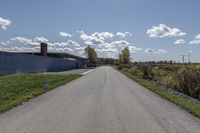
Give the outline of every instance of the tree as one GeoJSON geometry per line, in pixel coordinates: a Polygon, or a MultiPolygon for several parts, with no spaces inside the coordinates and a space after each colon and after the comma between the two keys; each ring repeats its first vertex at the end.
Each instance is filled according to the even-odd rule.
{"type": "Polygon", "coordinates": [[[124,64],[126,64],[130,63],[130,53],[128,47],[126,46],[122,52],[123,56],[124,64]]]}
{"type": "Polygon", "coordinates": [[[130,63],[130,53],[128,47],[126,46],[121,52],[120,54],[119,52],[119,63],[122,64],[126,64],[130,63]]]}
{"type": "Polygon", "coordinates": [[[124,64],[123,58],[123,54],[121,53],[120,52],[118,56],[119,60],[119,64],[124,64]]]}
{"type": "Polygon", "coordinates": [[[89,62],[89,63],[94,64],[97,62],[97,54],[95,50],[95,49],[92,48],[88,45],[85,49],[85,54],[86,52],[89,62]]]}

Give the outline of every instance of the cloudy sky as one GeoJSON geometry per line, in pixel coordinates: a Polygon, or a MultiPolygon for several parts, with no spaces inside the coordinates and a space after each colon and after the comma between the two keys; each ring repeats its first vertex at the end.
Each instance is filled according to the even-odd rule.
{"type": "Polygon", "coordinates": [[[137,61],[158,60],[172,60],[181,61],[181,55],[187,56],[189,52],[193,62],[200,62],[200,19],[199,15],[200,11],[200,0],[134,0],[58,0],[54,1],[46,0],[0,0],[0,51],[39,51],[39,42],[48,42],[48,50],[52,52],[66,52],[82,56],[84,56],[84,51],[85,46],[90,45],[95,48],[100,57],[108,57],[117,58],[119,52],[126,46],[128,46],[132,56],[133,60],[137,61]]]}

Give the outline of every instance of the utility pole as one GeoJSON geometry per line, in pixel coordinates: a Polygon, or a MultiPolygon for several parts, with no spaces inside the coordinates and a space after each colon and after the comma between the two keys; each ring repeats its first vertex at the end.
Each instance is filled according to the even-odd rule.
{"type": "Polygon", "coordinates": [[[184,65],[185,61],[185,55],[181,55],[182,57],[182,62],[184,65]]]}
{"type": "Polygon", "coordinates": [[[188,63],[191,63],[191,55],[192,51],[190,49],[188,52],[188,63]]]}
{"type": "Polygon", "coordinates": [[[190,61],[191,57],[191,53],[189,51],[188,56],[188,63],[192,63],[190,61]]]}

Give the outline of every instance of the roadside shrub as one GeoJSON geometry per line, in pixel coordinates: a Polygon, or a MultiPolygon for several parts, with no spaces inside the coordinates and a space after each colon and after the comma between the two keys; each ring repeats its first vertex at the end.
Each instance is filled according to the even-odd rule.
{"type": "Polygon", "coordinates": [[[144,64],[145,65],[141,65],[140,69],[143,73],[143,78],[146,79],[153,80],[154,78],[154,73],[151,66],[144,64]]]}
{"type": "Polygon", "coordinates": [[[197,64],[196,69],[200,71],[200,65],[198,65],[197,64]]]}
{"type": "Polygon", "coordinates": [[[118,65],[117,68],[117,69],[122,70],[123,66],[122,68],[122,65],[118,65]]]}
{"type": "Polygon", "coordinates": [[[128,68],[122,68],[122,71],[126,72],[130,72],[130,69],[128,68]]]}
{"type": "Polygon", "coordinates": [[[155,77],[166,76],[167,74],[167,72],[163,69],[158,68],[160,67],[154,67],[153,70],[154,75],[155,73],[155,77]]]}
{"type": "Polygon", "coordinates": [[[119,66],[118,64],[118,69],[121,70],[124,68],[130,69],[132,66],[131,64],[120,64],[119,66]]]}
{"type": "Polygon", "coordinates": [[[177,83],[176,88],[182,92],[195,98],[200,98],[200,71],[195,68],[189,68],[191,69],[186,68],[182,68],[177,74],[175,78],[177,81],[177,83]]]}
{"type": "Polygon", "coordinates": [[[175,78],[172,76],[168,76],[170,75],[162,77],[161,82],[161,84],[163,84],[169,87],[175,88],[177,84],[177,81],[173,79],[175,78]]]}
{"type": "Polygon", "coordinates": [[[141,71],[140,70],[138,67],[133,67],[131,70],[131,74],[139,77],[143,77],[143,72],[141,71]]]}
{"type": "Polygon", "coordinates": [[[200,101],[200,65],[192,64],[185,64],[163,65],[153,65],[145,63],[141,63],[143,64],[137,64],[133,67],[131,68],[130,73],[133,75],[144,78],[144,79],[153,80],[158,83],[175,89],[181,92],[194,98],[198,98],[200,101]]]}

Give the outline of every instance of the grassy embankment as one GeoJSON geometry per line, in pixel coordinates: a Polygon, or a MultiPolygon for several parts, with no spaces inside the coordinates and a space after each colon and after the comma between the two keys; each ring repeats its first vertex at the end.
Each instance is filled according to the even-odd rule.
{"type": "Polygon", "coordinates": [[[65,84],[81,76],[78,74],[63,75],[53,74],[13,74],[15,75],[1,76],[0,77],[0,113],[4,112],[26,101],[44,93],[53,89],[57,87],[65,84]],[[48,89],[44,90],[43,85],[46,83],[48,83],[48,89]]]}
{"type": "Polygon", "coordinates": [[[200,118],[200,104],[197,103],[188,99],[186,99],[184,98],[171,93],[166,90],[163,89],[157,86],[156,82],[150,80],[146,80],[137,76],[135,76],[128,72],[122,71],[121,72],[130,78],[137,82],[151,91],[156,93],[158,94],[162,97],[172,102],[185,109],[192,114],[199,118],[200,118]]]}

